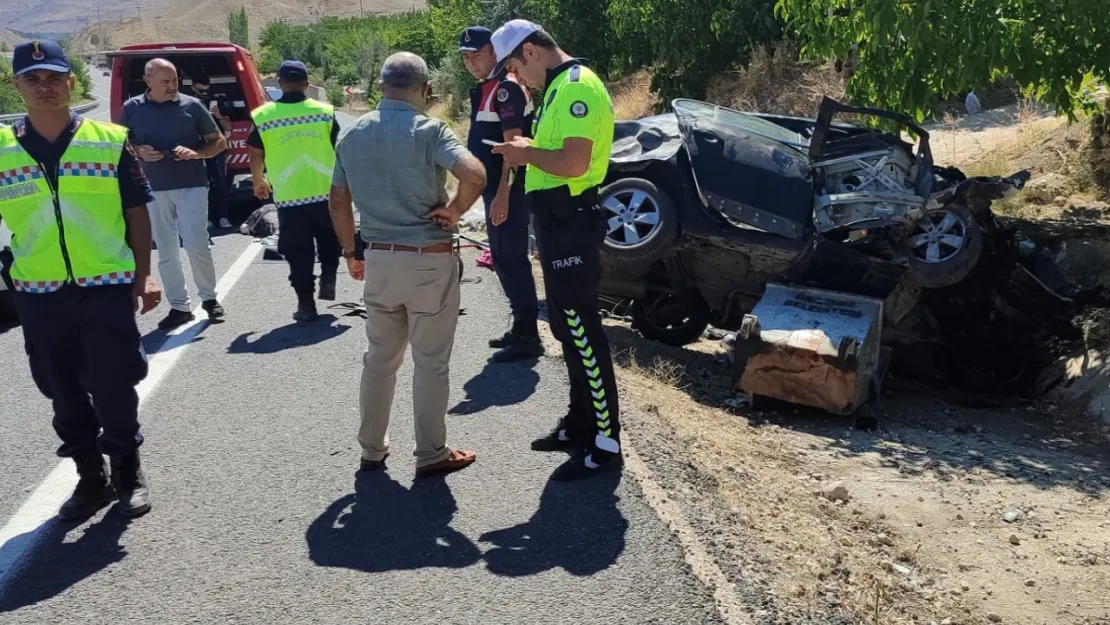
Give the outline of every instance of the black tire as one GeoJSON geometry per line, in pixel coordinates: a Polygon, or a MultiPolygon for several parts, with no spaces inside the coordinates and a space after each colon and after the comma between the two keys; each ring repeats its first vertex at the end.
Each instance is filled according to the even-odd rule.
{"type": "Polygon", "coordinates": [[[708,317],[701,306],[680,303],[677,295],[663,294],[651,302],[636,300],[631,304],[632,327],[638,331],[643,337],[672,346],[680,347],[697,342],[702,336],[709,324],[708,317]]]}
{"type": "Polygon", "coordinates": [[[950,204],[940,209],[928,212],[919,223],[935,222],[945,214],[956,216],[963,231],[963,247],[941,262],[927,262],[919,257],[910,240],[923,232],[915,228],[906,236],[905,251],[908,259],[910,275],[914,282],[921,287],[931,289],[939,289],[957,284],[965,279],[975,268],[982,254],[984,243],[984,238],[981,228],[969,209],[961,204],[950,204]]]}
{"type": "Polygon", "coordinates": [[[679,234],[678,214],[672,198],[651,181],[640,178],[629,177],[617,179],[599,190],[599,204],[608,221],[611,215],[605,204],[612,199],[636,192],[643,192],[658,210],[659,220],[657,227],[641,240],[631,244],[623,244],[614,240],[611,236],[607,235],[601,248],[604,261],[627,266],[646,266],[658,259],[671,248],[679,234]]]}

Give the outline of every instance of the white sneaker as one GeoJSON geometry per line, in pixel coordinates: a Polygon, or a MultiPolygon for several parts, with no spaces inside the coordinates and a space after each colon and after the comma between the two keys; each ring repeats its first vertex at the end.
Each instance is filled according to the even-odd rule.
{"type": "Polygon", "coordinates": [[[219,222],[221,228],[232,228],[232,225],[230,221],[226,218],[221,218],[219,222]]]}

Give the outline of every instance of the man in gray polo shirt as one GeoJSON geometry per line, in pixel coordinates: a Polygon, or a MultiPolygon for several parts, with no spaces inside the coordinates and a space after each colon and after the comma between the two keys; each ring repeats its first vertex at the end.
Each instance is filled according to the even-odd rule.
{"type": "Polygon", "coordinates": [[[449,397],[449,367],[460,304],[458,257],[453,251],[452,232],[463,214],[474,204],[485,186],[485,171],[480,161],[468,152],[447,124],[424,114],[431,96],[427,64],[419,56],[400,52],[386,59],[381,74],[382,99],[377,108],[340,133],[329,201],[333,222],[352,278],[365,281],[368,347],[365,355],[360,394],[361,425],[358,438],[362,449],[361,471],[381,469],[389,452],[387,433],[397,373],[407,344],[411,344],[414,363],[413,398],[417,477],[458,470],[474,463],[475,453],[447,448],[445,416],[449,397]],[[359,205],[361,237],[366,242],[365,261],[355,259],[355,229],[352,203],[359,205]],[[448,170],[460,181],[456,196],[450,200],[445,185],[448,170]]]}
{"type": "Polygon", "coordinates": [[[149,91],[129,100],[123,105],[119,123],[130,130],[131,140],[153,192],[154,200],[149,211],[159,260],[158,269],[171,310],[158,326],[163,329],[174,328],[194,320],[180,256],[179,238],[187,253],[203,308],[211,319],[222,317],[225,311],[216,299],[216,277],[207,228],[208,218],[208,177],[204,160],[218,155],[227,148],[226,140],[206,106],[197,99],[179,92],[179,80],[175,66],[165,59],[155,59],[146,64],[144,78],[149,91]]]}

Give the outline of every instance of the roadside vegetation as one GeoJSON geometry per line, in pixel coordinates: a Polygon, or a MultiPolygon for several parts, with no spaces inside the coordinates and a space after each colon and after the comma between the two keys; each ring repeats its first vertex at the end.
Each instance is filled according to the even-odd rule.
{"type": "Polygon", "coordinates": [[[387,54],[403,49],[422,55],[436,68],[436,88],[451,116],[463,114],[471,80],[455,57],[458,32],[467,25],[481,23],[495,27],[513,16],[543,23],[570,52],[585,57],[607,79],[615,82],[647,71],[654,110],[662,110],[675,97],[708,98],[736,106],[757,107],[768,112],[812,113],[820,95],[839,96],[855,104],[893,108],[923,120],[942,116],[974,89],[986,104],[1015,102],[1019,95],[1052,105],[1066,116],[1094,109],[1093,89],[1107,77],[1110,51],[1096,34],[1110,26],[1110,17],[1091,2],[1074,8],[1079,14],[1060,21],[1055,0],[992,0],[990,11],[976,0],[941,0],[909,4],[895,0],[868,0],[863,6],[847,10],[839,0],[429,0],[427,8],[394,14],[344,18],[326,17],[310,25],[271,21],[261,30],[259,41],[262,71],[274,71],[282,59],[296,57],[308,63],[321,83],[358,86],[373,94],[373,78],[387,54]]]}
{"type": "MultiPolygon", "coordinates": [[[[12,67],[10,61],[5,57],[0,57],[0,115],[6,115],[19,113],[25,110],[21,96],[11,82],[12,74],[12,67]]],[[[70,54],[70,61],[72,70],[77,76],[77,87],[73,94],[73,104],[77,104],[92,98],[92,80],[86,61],[69,50],[69,41],[62,40],[62,44],[70,54]]]]}

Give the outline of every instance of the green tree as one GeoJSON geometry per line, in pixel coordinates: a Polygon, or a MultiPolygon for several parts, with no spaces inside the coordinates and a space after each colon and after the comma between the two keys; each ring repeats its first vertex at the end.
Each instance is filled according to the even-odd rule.
{"type": "Polygon", "coordinates": [[[77,86],[72,95],[73,104],[81,101],[91,99],[93,86],[92,80],[88,65],[82,57],[74,55],[70,57],[70,63],[71,71],[77,78],[77,86]]]}
{"type": "Polygon", "coordinates": [[[70,61],[71,72],[77,77],[77,86],[71,96],[73,104],[90,99],[92,95],[92,78],[87,64],[77,48],[77,44],[72,36],[65,36],[56,40],[62,47],[70,61]]]}
{"type": "Polygon", "coordinates": [[[230,42],[245,48],[249,48],[250,42],[248,16],[244,5],[237,11],[232,10],[228,14],[227,20],[230,42]]]}
{"type": "Polygon", "coordinates": [[[14,114],[26,110],[21,96],[11,83],[12,73],[12,68],[9,62],[6,58],[0,57],[0,115],[14,114]]]}
{"type": "Polygon", "coordinates": [[[847,93],[855,102],[899,110],[923,119],[932,112],[930,102],[935,96],[942,99],[991,84],[1001,78],[1012,77],[1028,95],[1055,106],[1073,118],[1076,111],[1088,104],[1087,94],[1096,80],[1105,80],[1110,72],[1110,47],[1104,42],[1110,19],[1105,3],[1084,0],[863,0],[779,0],[775,11],[804,42],[803,53],[815,59],[846,58],[858,45],[858,59],[847,93]]]}
{"type": "Polygon", "coordinates": [[[710,78],[724,70],[746,63],[756,46],[777,40],[780,35],[780,26],[773,14],[774,0],[609,0],[608,15],[628,58],[626,65],[632,66],[636,63],[651,63],[654,67],[652,87],[661,95],[661,107],[674,97],[704,97],[710,78]]]}

